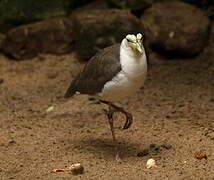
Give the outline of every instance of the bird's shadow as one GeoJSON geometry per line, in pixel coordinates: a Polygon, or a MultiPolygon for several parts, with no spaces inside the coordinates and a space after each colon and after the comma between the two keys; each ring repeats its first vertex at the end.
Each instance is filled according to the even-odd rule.
{"type": "MultiPolygon", "coordinates": [[[[106,139],[94,138],[90,137],[90,138],[80,140],[73,142],[75,141],[71,142],[76,145],[75,146],[76,150],[78,150],[84,153],[88,153],[92,154],[98,158],[107,159],[111,159],[115,157],[115,147],[112,140],[110,139],[106,139]]],[[[131,143],[127,141],[123,140],[119,140],[121,141],[117,142],[117,150],[121,158],[133,157],[136,156],[136,153],[140,145],[135,143],[131,143]]]]}

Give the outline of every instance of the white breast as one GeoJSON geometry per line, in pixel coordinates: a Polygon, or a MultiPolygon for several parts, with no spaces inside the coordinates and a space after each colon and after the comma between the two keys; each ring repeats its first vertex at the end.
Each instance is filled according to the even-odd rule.
{"type": "Polygon", "coordinates": [[[99,98],[108,101],[114,102],[123,100],[123,99],[132,95],[142,86],[146,78],[147,70],[147,65],[145,51],[144,51],[142,56],[139,57],[133,56],[133,54],[128,53],[124,48],[120,48],[120,61],[122,70],[110,81],[107,82],[104,86],[101,93],[98,94],[99,98]]]}

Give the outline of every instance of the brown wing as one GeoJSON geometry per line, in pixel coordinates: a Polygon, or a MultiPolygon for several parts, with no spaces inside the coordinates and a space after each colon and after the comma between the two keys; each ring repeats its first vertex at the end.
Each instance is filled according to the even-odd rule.
{"type": "Polygon", "coordinates": [[[83,71],[72,81],[70,86],[65,94],[65,98],[71,97],[76,91],[77,91],[83,94],[95,95],[97,93],[101,92],[102,89],[106,82],[107,82],[113,79],[113,78],[117,73],[121,71],[120,58],[120,44],[116,44],[116,45],[111,46],[104,49],[99,52],[93,57],[89,60],[88,64],[84,67],[83,71]]]}

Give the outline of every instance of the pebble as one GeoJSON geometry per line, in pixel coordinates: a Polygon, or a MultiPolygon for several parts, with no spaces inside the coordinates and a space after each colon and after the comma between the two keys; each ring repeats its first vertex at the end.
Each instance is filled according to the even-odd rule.
{"type": "Polygon", "coordinates": [[[149,154],[149,150],[147,149],[146,149],[142,151],[137,154],[138,157],[142,157],[148,155],[149,154]]]}
{"type": "Polygon", "coordinates": [[[149,168],[147,169],[157,167],[156,162],[155,160],[151,158],[152,159],[148,159],[146,164],[146,168],[149,168]]]}

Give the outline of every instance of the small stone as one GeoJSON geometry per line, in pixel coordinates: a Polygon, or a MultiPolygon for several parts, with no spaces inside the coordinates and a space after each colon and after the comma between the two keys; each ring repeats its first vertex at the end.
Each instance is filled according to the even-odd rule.
{"type": "Polygon", "coordinates": [[[152,159],[148,159],[146,164],[146,168],[149,168],[147,169],[157,167],[156,162],[155,160],[151,158],[152,159]]]}
{"type": "Polygon", "coordinates": [[[195,158],[200,160],[204,158],[205,159],[207,160],[207,157],[206,152],[202,151],[197,152],[195,154],[195,158]]]}
{"type": "Polygon", "coordinates": [[[159,146],[158,146],[155,144],[150,144],[150,149],[153,151],[158,151],[160,149],[159,146]]]}
{"type": "Polygon", "coordinates": [[[144,149],[144,150],[138,153],[137,155],[138,157],[142,157],[148,155],[149,154],[149,150],[148,149],[144,149]]]}
{"type": "Polygon", "coordinates": [[[71,169],[72,174],[74,175],[83,174],[84,170],[84,167],[79,163],[75,163],[77,164],[74,164],[70,167],[68,168],[71,169]]]}

